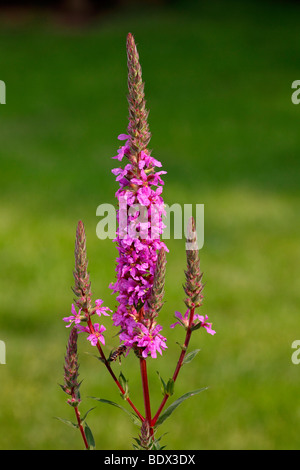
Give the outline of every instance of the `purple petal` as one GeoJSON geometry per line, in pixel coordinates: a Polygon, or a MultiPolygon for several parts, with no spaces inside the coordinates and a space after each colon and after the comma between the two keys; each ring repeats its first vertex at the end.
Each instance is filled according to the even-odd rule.
{"type": "Polygon", "coordinates": [[[119,135],[118,136],[118,140],[127,140],[131,137],[129,135],[125,134],[121,134],[119,135]]]}

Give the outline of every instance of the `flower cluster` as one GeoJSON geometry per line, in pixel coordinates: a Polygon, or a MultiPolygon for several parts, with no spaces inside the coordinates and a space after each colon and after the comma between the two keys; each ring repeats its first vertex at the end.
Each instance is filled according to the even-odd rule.
{"type": "Polygon", "coordinates": [[[88,333],[89,336],[87,338],[93,346],[97,345],[98,339],[104,346],[105,340],[102,333],[107,329],[102,325],[97,324],[96,322],[93,326],[93,330],[91,330],[90,326],[82,326],[81,322],[88,320],[89,316],[95,313],[100,317],[102,315],[109,316],[108,311],[112,312],[108,307],[102,306],[103,300],[98,298],[95,302],[95,307],[87,314],[83,314],[81,307],[77,313],[73,303],[71,309],[72,316],[64,317],[63,320],[69,323],[65,326],[68,328],[72,325],[76,328],[78,332],[83,332],[88,333]]]}
{"type": "Polygon", "coordinates": [[[156,351],[166,348],[165,339],[159,333],[162,327],[147,319],[147,312],[149,308],[147,301],[150,296],[154,280],[154,276],[157,259],[157,251],[161,249],[168,251],[167,246],[159,239],[164,227],[162,216],[165,212],[163,200],[161,196],[163,181],[161,177],[166,171],[155,171],[155,167],[161,167],[161,163],[145,151],[139,152],[138,161],[133,158],[130,149],[130,135],[121,134],[118,138],[126,141],[114,158],[120,161],[125,157],[130,161],[123,168],[117,168],[112,170],[120,187],[116,193],[119,203],[117,214],[118,227],[116,239],[119,255],[116,268],[117,280],[111,287],[113,291],[118,293],[117,299],[119,303],[117,310],[113,316],[114,325],[121,328],[120,338],[128,347],[143,348],[142,356],[146,357],[150,353],[152,357],[156,357],[156,351]]]}

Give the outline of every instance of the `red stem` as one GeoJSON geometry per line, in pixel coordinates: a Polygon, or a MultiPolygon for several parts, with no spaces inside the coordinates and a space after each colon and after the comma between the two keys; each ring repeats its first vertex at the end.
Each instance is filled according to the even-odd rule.
{"type": "MultiPolygon", "coordinates": [[[[118,380],[110,366],[109,362],[107,360],[100,344],[98,340],[97,345],[97,347],[101,357],[108,371],[112,377],[119,389],[123,396],[124,394],[125,396],[125,391],[118,380]]],[[[141,420],[143,423],[144,419],[144,418],[134,405],[131,400],[127,396],[126,400],[141,420]]],[[[93,325],[90,319],[88,317],[87,322],[91,333],[94,334],[95,332],[93,325]]]]}
{"type": "MultiPolygon", "coordinates": [[[[191,337],[192,329],[191,329],[194,316],[195,308],[192,308],[190,312],[189,323],[186,333],[185,341],[179,358],[172,378],[174,382],[176,381],[177,377],[182,366],[185,355],[186,354],[189,343],[191,337]]],[[[165,394],[156,414],[153,418],[151,423],[151,427],[153,427],[154,426],[162,411],[170,395],[166,394],[165,394]]]]}
{"type": "Polygon", "coordinates": [[[145,410],[145,415],[147,422],[148,420],[149,426],[151,423],[151,414],[150,399],[148,382],[147,371],[146,359],[141,357],[140,358],[140,366],[142,382],[145,410]]]}
{"type": "Polygon", "coordinates": [[[81,422],[80,413],[78,409],[78,407],[74,407],[75,412],[77,420],[78,426],[80,430],[82,436],[86,449],[89,449],[89,447],[85,434],[83,427],[81,422]]]}

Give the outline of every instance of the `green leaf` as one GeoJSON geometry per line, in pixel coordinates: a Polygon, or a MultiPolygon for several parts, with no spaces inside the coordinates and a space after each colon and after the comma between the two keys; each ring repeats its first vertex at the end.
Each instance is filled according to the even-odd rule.
{"type": "Polygon", "coordinates": [[[157,441],[159,440],[155,440],[153,443],[152,448],[151,446],[151,450],[162,450],[167,446],[161,446],[159,442],[157,441]]]}
{"type": "Polygon", "coordinates": [[[183,361],[183,364],[187,364],[187,363],[191,362],[198,353],[200,350],[201,349],[197,349],[191,352],[186,355],[183,361]]]}
{"type": "Polygon", "coordinates": [[[89,426],[85,422],[84,429],[84,430],[88,445],[89,445],[89,450],[91,450],[95,449],[95,441],[91,430],[89,426]]]}
{"type": "Polygon", "coordinates": [[[142,444],[140,442],[140,439],[137,438],[133,438],[137,443],[138,445],[142,444]]]}
{"type": "Polygon", "coordinates": [[[128,382],[127,381],[125,377],[122,373],[123,372],[120,372],[119,377],[119,381],[122,387],[125,389],[128,382]]]}
{"type": "Polygon", "coordinates": [[[74,423],[70,421],[59,417],[56,417],[54,418],[64,423],[73,428],[78,428],[78,424],[74,423]]]}
{"type": "Polygon", "coordinates": [[[160,375],[161,374],[157,371],[156,371],[160,380],[162,385],[161,390],[163,395],[167,394],[166,393],[167,384],[166,386],[166,384],[160,375]]]}
{"type": "Polygon", "coordinates": [[[182,402],[191,397],[207,389],[209,387],[203,387],[205,388],[198,389],[194,391],[190,392],[187,393],[183,395],[169,406],[161,415],[158,419],[155,425],[155,429],[156,428],[162,424],[173,412],[182,402]]]}
{"type": "Polygon", "coordinates": [[[124,390],[125,392],[125,394],[121,394],[122,399],[126,400],[129,396],[129,392],[128,381],[122,373],[122,371],[119,376],[119,380],[120,384],[124,390]]]}
{"type": "Polygon", "coordinates": [[[174,391],[175,382],[174,381],[171,377],[168,381],[166,390],[166,394],[169,396],[173,395],[174,391]]]}
{"type": "Polygon", "coordinates": [[[160,375],[158,371],[157,372],[157,373],[162,384],[161,391],[162,389],[162,394],[165,395],[171,396],[174,392],[174,380],[171,378],[168,380],[167,385],[160,375]]]}
{"type": "Polygon", "coordinates": [[[192,332],[197,330],[201,327],[202,323],[201,321],[197,323],[191,327],[191,330],[192,332]]]}
{"type": "Polygon", "coordinates": [[[95,397],[90,397],[102,403],[105,403],[116,407],[122,410],[127,414],[128,414],[135,425],[140,426],[141,424],[141,422],[137,415],[129,411],[120,405],[112,401],[95,397]]]}
{"type": "Polygon", "coordinates": [[[90,411],[93,411],[91,410],[95,409],[95,407],[91,408],[90,408],[81,419],[82,424],[85,420],[90,411]]]}
{"type": "Polygon", "coordinates": [[[104,363],[106,362],[99,356],[95,354],[93,354],[89,352],[85,352],[85,354],[89,355],[95,358],[101,362],[104,363]]]}

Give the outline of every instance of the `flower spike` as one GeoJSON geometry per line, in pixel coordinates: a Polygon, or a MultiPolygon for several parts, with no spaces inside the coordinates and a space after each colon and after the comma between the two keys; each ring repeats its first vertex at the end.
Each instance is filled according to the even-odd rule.
{"type": "Polygon", "coordinates": [[[163,181],[161,177],[166,171],[155,171],[155,167],[162,167],[161,163],[151,156],[147,148],[150,138],[149,126],[147,121],[148,113],[145,104],[144,87],[139,57],[133,36],[130,32],[127,37],[129,123],[128,128],[128,134],[120,134],[117,139],[127,141],[118,151],[118,155],[112,158],[122,161],[124,155],[129,161],[124,168],[119,167],[112,170],[120,187],[116,193],[119,203],[119,209],[117,213],[118,226],[116,236],[117,248],[119,253],[116,270],[117,274],[117,281],[110,286],[117,294],[118,307],[113,316],[114,325],[120,328],[120,339],[127,348],[127,353],[131,348],[146,358],[149,353],[153,357],[165,347],[165,339],[159,332],[161,328],[154,320],[162,305],[164,277],[165,263],[165,257],[162,251],[169,251],[160,238],[165,226],[162,221],[162,216],[165,212],[164,202],[161,196],[163,181]],[[158,256],[161,257],[157,267],[159,271],[155,274],[158,256]],[[136,350],[142,347],[142,352],[136,350]],[[161,254],[156,253],[160,250],[161,254]]]}
{"type": "Polygon", "coordinates": [[[130,150],[132,155],[138,160],[138,153],[145,150],[147,147],[151,138],[147,119],[149,113],[146,108],[146,104],[144,90],[144,84],[142,80],[142,71],[139,60],[139,56],[133,35],[130,32],[127,37],[127,54],[128,76],[128,86],[129,92],[128,96],[129,112],[129,119],[128,132],[130,136],[130,150]]]}
{"type": "Polygon", "coordinates": [[[87,257],[86,244],[86,238],[84,226],[83,222],[79,221],[77,226],[75,246],[75,269],[73,273],[75,282],[75,287],[74,285],[73,291],[77,298],[78,299],[74,299],[78,308],[87,311],[91,308],[91,284],[89,280],[89,275],[87,271],[88,261],[87,257]]]}
{"type": "Polygon", "coordinates": [[[158,254],[155,271],[153,285],[150,296],[147,302],[149,307],[148,313],[147,313],[146,317],[152,320],[157,316],[163,305],[164,290],[166,269],[166,254],[165,249],[161,248],[158,254]]]}
{"type": "Polygon", "coordinates": [[[187,296],[184,302],[188,308],[194,308],[199,307],[202,303],[203,296],[201,293],[203,289],[202,278],[203,274],[200,270],[200,259],[198,250],[197,245],[197,239],[195,226],[195,222],[192,216],[189,221],[186,240],[187,244],[186,256],[187,260],[187,270],[185,271],[186,281],[184,288],[184,290],[187,296]]]}
{"type": "Polygon", "coordinates": [[[64,385],[61,386],[65,393],[71,396],[67,403],[74,407],[78,406],[80,402],[80,396],[79,389],[80,385],[78,381],[78,373],[79,367],[77,351],[77,341],[78,335],[76,327],[73,327],[70,333],[68,341],[64,367],[64,385]]]}

